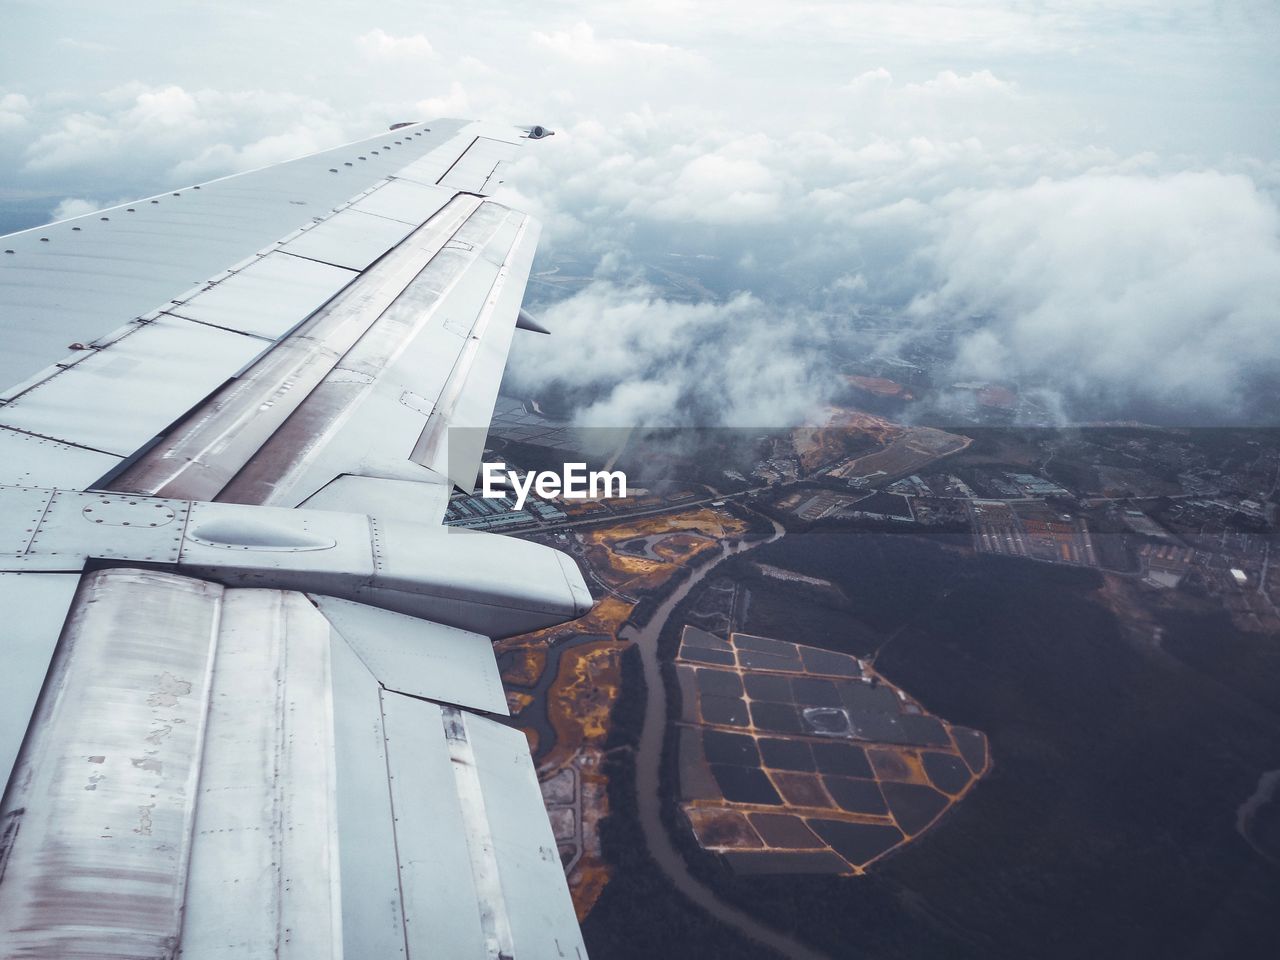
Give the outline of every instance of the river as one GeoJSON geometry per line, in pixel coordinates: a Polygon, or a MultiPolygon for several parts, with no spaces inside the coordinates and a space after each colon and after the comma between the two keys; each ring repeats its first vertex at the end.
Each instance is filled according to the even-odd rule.
{"type": "Polygon", "coordinates": [[[764,541],[740,542],[731,547],[722,544],[720,558],[695,569],[689,579],[661,604],[643,628],[627,627],[618,636],[635,642],[640,652],[647,692],[646,708],[636,761],[637,800],[642,829],[649,852],[677,890],[725,924],[736,929],[743,935],[795,960],[828,960],[827,956],[759,922],[746,913],[727,903],[690,873],[662,824],[659,779],[663,741],[667,722],[666,690],[660,672],[657,648],[659,635],[676,605],[700,582],[727,558],[781,537],[784,529],[775,522],[773,534],[764,541]]]}

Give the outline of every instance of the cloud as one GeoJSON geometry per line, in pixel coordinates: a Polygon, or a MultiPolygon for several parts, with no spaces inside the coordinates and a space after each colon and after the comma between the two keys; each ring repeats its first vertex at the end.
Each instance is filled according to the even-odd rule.
{"type": "Polygon", "coordinates": [[[343,121],[324,103],[307,98],[255,91],[188,90],[176,84],[160,87],[132,84],[104,92],[85,109],[44,119],[43,130],[25,148],[24,172],[35,176],[93,176],[95,180],[111,170],[113,176],[108,189],[124,192],[137,183],[140,194],[154,191],[157,182],[161,186],[251,169],[328,147],[352,138],[343,121]]]}
{"type": "Polygon", "coordinates": [[[73,218],[92,213],[109,205],[100,203],[96,201],[80,198],[65,198],[57,204],[52,213],[53,220],[57,221],[73,218]]]}
{"type": "MultiPolygon", "coordinates": [[[[1076,307],[1117,327],[1162,324],[1175,334],[1159,342],[1222,364],[1210,383],[1250,378],[1276,360],[1249,342],[1262,320],[1247,304],[1263,290],[1274,238],[1243,213],[1280,195],[1280,170],[1267,106],[1274,79],[1271,8],[1186,11],[1149,0],[1049,0],[1031,7],[1001,0],[764,4],[663,0],[642,10],[570,2],[549,25],[533,10],[495,19],[484,4],[432,22],[428,40],[411,12],[390,12],[375,30],[353,7],[312,19],[229,0],[215,25],[248,22],[265,28],[211,34],[198,48],[129,30],[142,15],[85,7],[75,33],[120,45],[120,56],[50,57],[67,26],[29,21],[32,38],[10,52],[11,75],[24,78],[0,99],[0,159],[10,173],[0,201],[27,218],[62,198],[143,195],[357,139],[398,120],[448,115],[549,124],[559,132],[512,167],[503,197],[545,221],[539,260],[577,279],[531,287],[533,300],[566,296],[583,315],[575,344],[611,338],[595,309],[663,344],[662,329],[696,341],[702,354],[727,357],[741,327],[748,392],[719,398],[735,418],[783,376],[754,376],[750,369],[788,370],[806,403],[825,394],[818,376],[875,349],[861,329],[871,317],[887,349],[938,348],[943,330],[956,339],[953,373],[1050,380],[1075,397],[1165,396],[1230,407],[1249,387],[1205,391],[1189,381],[1178,358],[1158,358],[1142,371],[1134,361],[1089,357],[1059,329],[1076,307]],[[1198,196],[1215,195],[1220,214],[1208,236],[1254,272],[1230,274],[1169,243],[1198,196]],[[1083,239],[1066,231],[1077,206],[1112,182],[1096,221],[1117,210],[1132,220],[1083,239]],[[1056,270],[1074,256],[1085,271],[1130,268],[1125,284],[1075,283],[1056,270]],[[369,69],[342,71],[314,60],[314,49],[347,49],[369,69]],[[1202,307],[1178,281],[1198,267],[1215,296],[1202,307]],[[1042,340],[1071,358],[1070,375],[1035,352],[1042,340]],[[1208,339],[1218,327],[1241,339],[1233,349],[1208,339]],[[1244,193],[1208,186],[1212,169],[1244,193]],[[806,334],[791,338],[769,328],[793,323],[806,334]],[[1154,219],[1168,235],[1138,229],[1143,218],[1154,219]],[[1160,199],[1138,203],[1151,184],[1160,199]],[[1034,269],[1010,269],[1035,254],[1034,269]]],[[[647,416],[671,388],[697,410],[714,406],[716,374],[680,357],[679,349],[625,339],[641,368],[623,368],[620,381],[560,379],[596,417],[632,407],[647,416]]],[[[1100,332],[1093,341],[1141,355],[1151,338],[1100,332]]]]}
{"type": "Polygon", "coordinates": [[[470,111],[470,99],[463,85],[455,80],[449,84],[448,92],[418,101],[415,105],[416,114],[425,119],[431,119],[439,117],[466,117],[470,111]]]}
{"type": "Polygon", "coordinates": [[[877,135],[962,139],[968,137],[1007,141],[1011,133],[1024,142],[1047,126],[1040,104],[1022,94],[1018,84],[984,68],[965,73],[946,68],[930,78],[913,82],[901,82],[884,66],[862,72],[843,87],[842,92],[851,125],[877,135]]]}
{"type": "Polygon", "coordinates": [[[131,123],[156,129],[175,128],[190,129],[191,125],[202,121],[202,110],[195,96],[178,86],[171,85],[160,89],[144,90],[136,94],[135,103],[128,116],[131,123]]]}
{"type": "Polygon", "coordinates": [[[337,124],[311,124],[304,122],[294,122],[285,129],[262,137],[238,148],[225,143],[216,143],[189,160],[180,161],[172,168],[175,175],[182,181],[197,181],[210,178],[225,172],[239,172],[252,170],[322,150],[343,139],[337,124]]]}
{"type": "Polygon", "coordinates": [[[589,426],[722,426],[757,427],[816,422],[837,382],[818,348],[828,338],[821,318],[801,311],[778,309],[744,293],[720,303],[679,303],[667,298],[649,284],[600,281],[547,308],[542,316],[554,335],[548,338],[520,337],[514,348],[508,383],[514,389],[558,391],[577,408],[577,423],[589,426]]]}
{"type": "Polygon", "coordinates": [[[902,90],[908,96],[945,100],[994,97],[1007,98],[1017,96],[1017,84],[999,79],[987,68],[964,75],[959,74],[952,70],[944,70],[931,80],[906,85],[902,90]]]}
{"type": "Polygon", "coordinates": [[[388,33],[380,28],[376,28],[356,38],[356,46],[365,57],[375,60],[425,59],[434,56],[434,48],[425,36],[419,33],[405,36],[396,36],[388,33]]]}
{"type": "Polygon", "coordinates": [[[676,381],[664,380],[630,379],[612,386],[604,397],[577,411],[575,421],[578,426],[593,428],[615,428],[621,425],[657,426],[671,426],[672,415],[682,401],[682,384],[676,381]]]}
{"type": "MultiPolygon", "coordinates": [[[[1252,175],[1187,171],[1150,152],[1126,155],[1091,145],[1044,144],[989,145],[975,137],[872,136],[839,130],[740,134],[686,127],[681,117],[635,112],[612,123],[569,126],[553,149],[535,151],[512,177],[548,216],[543,255],[582,262],[598,282],[565,302],[575,357],[585,351],[580,369],[560,371],[556,357],[518,351],[511,359],[517,382],[577,386],[576,401],[594,417],[612,417],[629,408],[646,418],[657,390],[612,392],[609,383],[677,384],[683,408],[711,421],[750,419],[747,396],[774,397],[761,386],[789,379],[777,372],[789,362],[807,411],[829,394],[822,377],[871,352],[939,351],[939,330],[956,330],[955,357],[939,355],[938,377],[1011,379],[1090,418],[1161,404],[1174,416],[1236,417],[1256,380],[1280,368],[1280,321],[1268,304],[1280,301],[1275,202],[1252,175]],[[685,342],[722,361],[741,335],[749,348],[745,394],[719,397],[695,384],[725,379],[682,358],[669,342],[685,342]],[[772,310],[775,324],[796,324],[806,335],[765,340],[755,325],[772,310]],[[879,340],[866,339],[851,318],[878,317],[879,340]],[[670,259],[671,252],[715,254],[714,260],[670,259]],[[731,306],[743,290],[753,311],[731,306]],[[661,291],[645,286],[657,276],[670,277],[661,291]]],[[[942,72],[928,96],[1022,96],[993,74],[942,72]]]]}
{"type": "Polygon", "coordinates": [[[1119,408],[1132,398],[1229,411],[1245,408],[1254,379],[1276,371],[1280,354],[1280,214],[1275,203],[1244,176],[1207,172],[1183,172],[1165,176],[1091,174],[1064,180],[1045,179],[1029,186],[959,192],[940,203],[940,235],[929,251],[938,286],[916,298],[910,312],[927,327],[965,317],[977,317],[981,326],[961,339],[956,360],[957,375],[1022,380],[1058,387],[1081,405],[1101,400],[1119,408]]]}
{"type": "Polygon", "coordinates": [[[113,153],[118,149],[121,139],[118,130],[114,129],[105,117],[90,113],[78,113],[63,117],[58,128],[39,136],[27,151],[27,170],[40,171],[78,166],[113,153]]]}
{"type": "Polygon", "coordinates": [[[772,146],[767,137],[755,135],[723,145],[718,149],[692,157],[668,180],[659,184],[653,195],[637,201],[646,208],[646,215],[665,220],[698,221],[717,224],[769,221],[776,219],[781,210],[786,185],[780,172],[767,156],[772,146]]]}
{"type": "Polygon", "coordinates": [[[17,130],[26,126],[28,113],[31,105],[27,97],[18,93],[7,93],[0,96],[0,134],[17,130]]]}
{"type": "Polygon", "coordinates": [[[534,45],[560,58],[578,63],[599,66],[616,66],[618,58],[642,58],[648,61],[678,62],[688,64],[702,63],[702,58],[692,52],[673,45],[619,38],[599,38],[590,24],[580,21],[566,30],[551,32],[533,31],[532,38],[534,45]]]}

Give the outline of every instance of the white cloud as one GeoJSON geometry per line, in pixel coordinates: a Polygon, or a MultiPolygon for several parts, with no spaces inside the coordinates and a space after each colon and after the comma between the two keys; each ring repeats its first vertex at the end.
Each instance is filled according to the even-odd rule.
{"type": "Polygon", "coordinates": [[[356,43],[359,50],[366,57],[376,60],[424,59],[434,56],[433,46],[425,36],[419,33],[405,36],[396,36],[388,33],[380,28],[375,28],[357,38],[356,43]]]}
{"type": "Polygon", "coordinates": [[[353,138],[344,122],[325,104],[308,98],[255,91],[188,90],[176,85],[157,87],[132,84],[108,91],[90,103],[91,109],[68,113],[44,122],[45,129],[25,147],[25,170],[32,174],[66,176],[77,172],[118,170],[121,182],[110,185],[113,190],[140,182],[155,190],[154,184],[202,179],[254,168],[321,149],[353,138]]]}
{"type": "Polygon", "coordinates": [[[1017,84],[997,78],[988,68],[962,75],[952,70],[943,70],[933,79],[919,83],[907,84],[903,89],[908,96],[914,96],[948,100],[975,97],[1011,97],[1017,95],[1017,84]]]}
{"type": "Polygon", "coordinates": [[[781,211],[784,187],[778,169],[768,166],[769,141],[761,135],[755,135],[692,158],[668,181],[661,184],[657,196],[640,201],[649,216],[670,220],[689,220],[720,224],[767,221],[775,219],[781,211]]]}
{"type": "MultiPolygon", "coordinates": [[[[913,82],[902,82],[882,66],[861,73],[842,88],[848,126],[878,135],[908,136],[956,139],[975,137],[1007,141],[1011,131],[1020,139],[1033,136],[1047,124],[1039,114],[1044,106],[1024,96],[1014,81],[999,77],[988,68],[963,73],[947,68],[930,78],[913,82]]],[[[1061,124],[1063,117],[1055,117],[1054,121],[1061,124]]]]}
{"type": "Polygon", "coordinates": [[[470,112],[470,99],[466,90],[461,83],[454,81],[449,84],[448,92],[420,100],[415,105],[416,114],[423,119],[431,119],[443,117],[466,117],[470,112]]]}
{"type": "Polygon", "coordinates": [[[566,30],[550,32],[534,31],[531,36],[535,45],[565,60],[597,66],[617,66],[619,58],[641,58],[648,61],[678,62],[688,64],[702,63],[702,58],[692,52],[673,45],[619,38],[598,37],[590,24],[581,21],[566,30]]]}
{"type": "Polygon", "coordinates": [[[962,340],[956,366],[961,375],[1015,378],[1057,386],[1082,399],[1095,392],[1121,403],[1130,396],[1231,411],[1243,402],[1253,376],[1277,369],[1280,347],[1280,211],[1248,178],[1209,172],[1185,172],[1169,176],[1087,175],[1066,180],[1046,179],[1029,186],[960,192],[943,202],[940,237],[930,250],[939,283],[936,289],[917,298],[912,311],[928,324],[968,316],[982,317],[983,327],[962,340]]]}
{"type": "Polygon", "coordinates": [[[612,386],[606,396],[589,404],[576,413],[575,420],[578,426],[594,428],[613,428],[625,425],[669,425],[674,411],[681,402],[681,385],[676,382],[637,379],[625,381],[612,386]]]}
{"type": "Polygon", "coordinates": [[[243,146],[235,147],[225,143],[214,144],[192,159],[179,162],[171,169],[181,181],[197,181],[214,177],[227,172],[243,172],[313,153],[331,146],[343,139],[341,128],[333,124],[311,124],[301,122],[290,125],[288,129],[269,134],[243,146]]]}
{"type": "MultiPolygon", "coordinates": [[[[705,329],[721,359],[743,330],[746,344],[762,346],[753,322],[725,324],[723,303],[704,316],[635,283],[651,264],[666,270],[670,249],[716,253],[721,295],[747,288],[762,315],[770,304],[790,304],[787,321],[809,332],[813,317],[824,314],[833,340],[846,336],[838,317],[864,312],[886,316],[913,305],[888,336],[887,349],[973,317],[974,330],[958,339],[956,377],[1011,378],[1030,390],[1043,383],[1080,400],[1106,400],[1118,411],[1133,399],[1199,407],[1230,417],[1254,376],[1280,369],[1280,319],[1266,304],[1280,301],[1275,205],[1248,175],[1176,172],[1177,164],[1149,152],[1127,156],[1100,147],[1034,143],[992,146],[974,137],[865,137],[843,131],[737,135],[686,126],[679,117],[636,113],[611,124],[572,125],[553,149],[533,152],[519,187],[550,212],[544,249],[607,266],[613,287],[594,287],[569,299],[576,348],[587,350],[579,371],[559,373],[556,358],[517,351],[512,363],[525,383],[588,377],[595,384],[723,379],[673,356],[663,361],[672,375],[648,372],[668,340],[687,343],[705,329]],[[630,328],[632,315],[651,343],[599,331],[630,328]]],[[[831,369],[823,335],[779,340],[750,355],[761,376],[746,376],[746,383],[773,382],[787,361],[806,401],[826,395],[805,372],[831,369]]],[[[932,97],[970,91],[1007,100],[1022,96],[993,75],[941,72],[932,97]]],[[[594,416],[617,413],[636,393],[582,394],[594,416]]],[[[723,397],[725,415],[742,423],[745,397],[723,397]]],[[[677,269],[700,276],[697,264],[677,269]]]]}
{"type": "Polygon", "coordinates": [[[554,335],[549,338],[521,337],[514,347],[508,383],[518,389],[560,389],[577,401],[579,423],[591,426],[729,426],[756,427],[815,422],[836,381],[817,347],[829,337],[822,317],[799,311],[780,310],[744,293],[721,303],[679,303],[666,298],[651,286],[597,281],[572,296],[549,307],[542,315],[554,335]]]}
{"type": "Polygon", "coordinates": [[[475,75],[489,76],[493,76],[495,72],[494,68],[480,59],[476,57],[468,55],[464,55],[458,58],[457,65],[459,69],[475,75]]]}
{"type": "Polygon", "coordinates": [[[26,126],[28,113],[31,105],[27,97],[18,93],[7,93],[0,96],[0,134],[17,130],[26,126]]]}
{"type": "MultiPolygon", "coordinates": [[[[997,0],[741,3],[663,0],[642,9],[569,2],[548,27],[541,12],[512,10],[497,22],[484,4],[432,22],[428,42],[421,19],[389,8],[375,31],[354,6],[310,18],[227,0],[199,47],[123,28],[142,23],[140,13],[85,7],[74,33],[119,44],[120,56],[75,58],[60,39],[67,25],[29,23],[31,36],[5,50],[10,75],[24,80],[0,98],[0,158],[10,172],[3,196],[49,198],[142,195],[359,138],[400,120],[449,115],[549,124],[559,131],[512,169],[505,198],[544,219],[542,256],[606,285],[574,300],[626,325],[627,304],[687,339],[706,328],[731,341],[738,318],[758,346],[768,325],[824,320],[834,338],[845,316],[884,316],[910,334],[902,309],[914,301],[920,325],[985,310],[987,334],[962,341],[959,369],[1009,369],[1031,377],[1052,375],[1018,334],[1031,316],[1066,315],[1073,285],[1056,281],[1047,255],[1037,276],[1015,286],[1000,256],[1029,256],[1052,240],[1063,263],[1076,253],[1054,222],[1038,233],[1017,202],[1052,220],[1069,221],[1074,201],[1042,199],[1037,183],[1165,182],[1182,169],[1240,174],[1260,199],[1280,194],[1280,168],[1267,109],[1276,71],[1266,39],[1276,13],[1256,4],[1250,23],[1237,6],[1196,12],[1142,0],[1050,0],[1030,6],[997,0]],[[958,239],[976,230],[1000,236],[985,259],[958,239]],[[355,65],[315,61],[315,49],[350,50],[355,65]],[[753,307],[728,308],[742,290],[753,307]]],[[[1115,254],[1132,265],[1131,290],[1195,264],[1158,237],[1141,235],[1129,242],[1155,258],[1115,254]]],[[[1238,321],[1261,280],[1214,272],[1220,308],[1238,321]]],[[[772,341],[771,370],[790,358],[800,371],[826,368],[813,337],[772,341]]],[[[1241,218],[1224,216],[1214,229],[1223,248],[1268,250],[1272,241],[1241,218]]],[[[1162,188],[1160,205],[1181,210],[1205,183],[1174,181],[1162,188]]],[[[1148,314],[1179,330],[1182,307],[1141,290],[1148,314]]],[[[1092,287],[1078,292],[1122,325],[1121,297],[1092,287]]],[[[628,370],[621,382],[669,384],[691,379],[628,370]]],[[[1105,363],[1079,364],[1082,380],[1117,381],[1105,363]]],[[[582,340],[608,339],[605,324],[583,320],[582,340]]],[[[1224,380],[1272,362],[1265,350],[1258,361],[1231,367],[1224,380]]],[[[1133,216],[1158,215],[1121,197],[1114,202],[1133,216]]],[[[582,394],[588,404],[608,400],[604,382],[582,394]]],[[[1153,374],[1134,381],[1149,394],[1162,378],[1153,374]]],[[[642,395],[626,390],[616,402],[641,407],[642,395]]],[[[726,409],[746,409],[745,397],[726,397],[726,409]]]]}
{"type": "Polygon", "coordinates": [[[72,167],[99,159],[112,153],[119,147],[121,137],[105,117],[90,113],[77,113],[63,117],[57,129],[41,135],[27,149],[27,169],[37,171],[72,167]]]}
{"type": "Polygon", "coordinates": [[[158,90],[145,90],[137,95],[134,106],[129,115],[129,121],[140,126],[147,126],[153,129],[174,128],[190,129],[190,125],[201,121],[201,108],[192,94],[178,86],[172,85],[158,90]]]}
{"type": "Polygon", "coordinates": [[[80,198],[65,198],[57,204],[52,213],[53,220],[58,221],[72,218],[92,213],[107,206],[96,201],[80,198]]]}

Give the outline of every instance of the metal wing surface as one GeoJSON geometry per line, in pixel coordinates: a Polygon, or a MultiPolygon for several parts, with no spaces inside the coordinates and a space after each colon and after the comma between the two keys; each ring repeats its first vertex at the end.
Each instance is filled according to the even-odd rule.
{"type": "Polygon", "coordinates": [[[0,238],[0,611],[4,624],[0,659],[0,953],[7,957],[583,958],[585,953],[524,735],[494,719],[509,713],[490,642],[585,614],[592,600],[572,559],[535,544],[439,526],[451,485],[472,486],[536,245],[537,222],[489,198],[522,144],[548,133],[445,119],[402,127],[353,145],[0,238]]]}

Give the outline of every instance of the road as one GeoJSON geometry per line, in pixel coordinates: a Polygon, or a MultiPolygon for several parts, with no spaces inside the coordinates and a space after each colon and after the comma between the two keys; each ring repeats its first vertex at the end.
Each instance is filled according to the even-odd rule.
{"type": "Polygon", "coordinates": [[[539,522],[536,526],[519,528],[518,535],[525,536],[536,533],[554,532],[595,525],[612,525],[651,515],[677,512],[689,508],[708,505],[717,502],[740,499],[769,488],[766,485],[728,494],[715,493],[707,496],[672,502],[665,502],[656,506],[631,511],[603,513],[552,523],[539,522]]]}

